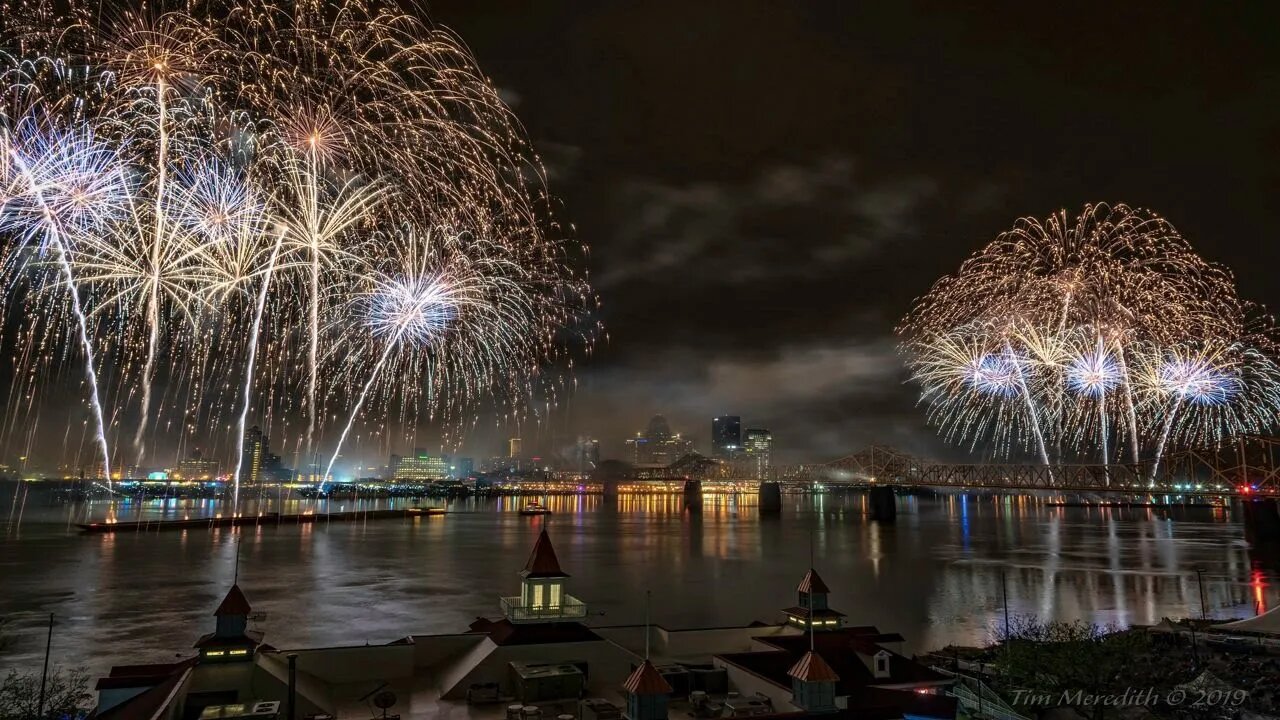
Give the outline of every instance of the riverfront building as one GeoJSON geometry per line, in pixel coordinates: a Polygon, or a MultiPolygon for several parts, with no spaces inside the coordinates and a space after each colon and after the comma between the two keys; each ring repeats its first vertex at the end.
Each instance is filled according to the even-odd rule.
{"type": "Polygon", "coordinates": [[[745,717],[955,720],[956,700],[945,694],[951,679],[898,653],[903,637],[843,623],[843,615],[829,608],[827,586],[812,568],[804,577],[782,622],[730,627],[671,629],[658,625],[588,626],[588,604],[569,593],[571,576],[562,569],[549,536],[543,528],[519,576],[518,592],[498,599],[502,617],[477,620],[463,632],[439,635],[408,635],[381,645],[279,649],[265,643],[262,630],[249,628],[253,613],[246,594],[235,584],[215,612],[214,630],[195,641],[196,655],[176,662],[115,667],[97,683],[99,720],[247,720],[343,718],[366,720],[382,712],[401,718],[487,718],[509,720],[665,720],[669,718],[745,717]]]}
{"type": "Polygon", "coordinates": [[[450,465],[443,455],[433,455],[424,448],[415,448],[414,453],[408,457],[393,456],[390,462],[393,480],[406,482],[415,481],[420,482],[441,480],[451,477],[450,465]]]}

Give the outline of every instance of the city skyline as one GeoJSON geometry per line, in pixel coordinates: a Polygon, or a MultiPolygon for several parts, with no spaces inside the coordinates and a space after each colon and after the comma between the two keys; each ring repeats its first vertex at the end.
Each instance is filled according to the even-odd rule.
{"type": "MultiPolygon", "coordinates": [[[[1277,121],[1262,82],[1274,62],[1252,30],[1233,36],[1238,17],[1211,7],[1176,17],[1142,19],[1161,31],[1135,38],[1136,45],[1073,53],[1059,36],[1043,37],[1036,63],[997,63],[996,54],[1020,57],[1030,41],[1007,27],[1036,26],[1029,8],[996,18],[968,16],[959,9],[843,7],[834,3],[779,10],[749,3],[725,23],[708,10],[672,3],[640,19],[624,8],[605,8],[578,18],[556,3],[514,10],[528,27],[546,27],[572,17],[558,52],[544,52],[539,37],[511,35],[501,21],[462,2],[433,5],[433,20],[464,35],[476,61],[520,118],[548,170],[549,184],[591,252],[585,263],[602,297],[599,313],[609,338],[575,364],[573,392],[517,421],[481,400],[461,435],[439,443],[481,457],[515,434],[542,448],[585,434],[602,439],[608,457],[624,453],[608,445],[635,432],[635,420],[659,412],[687,429],[728,406],[762,426],[788,429],[781,463],[831,459],[872,443],[887,443],[926,457],[987,459],[988,451],[945,442],[927,422],[891,330],[932,282],[1023,216],[1038,216],[1100,200],[1127,202],[1163,213],[1201,255],[1232,270],[1244,299],[1279,306],[1266,269],[1280,262],[1272,243],[1238,242],[1280,222],[1276,208],[1256,189],[1270,187],[1265,128],[1277,121]],[[667,58],[627,38],[634,24],[659,16],[712,33],[707,43],[679,39],[678,54],[698,66],[723,67],[716,47],[788,28],[785,65],[753,53],[740,53],[740,69],[703,88],[667,58]],[[645,82],[615,87],[628,105],[654,108],[647,120],[687,118],[686,132],[670,134],[657,147],[617,141],[636,134],[638,118],[619,117],[568,88],[599,89],[621,68],[633,68],[645,82]],[[1155,132],[1143,121],[1145,108],[1170,106],[1184,87],[1195,96],[1216,97],[1228,91],[1239,100],[1215,113],[1188,111],[1172,114],[1175,130],[1155,132]],[[1150,38],[1193,36],[1221,49],[1193,65],[1150,38]],[[790,100],[782,113],[752,113],[752,87],[760,76],[790,100]],[[916,32],[945,43],[946,52],[895,53],[922,42],[916,32]],[[905,107],[930,110],[910,113],[918,125],[909,138],[895,124],[905,107]],[[1138,66],[1148,82],[1113,76],[1105,68],[1138,66]],[[1106,102],[1070,104],[1062,99],[1077,81],[1077,91],[1106,102]],[[850,27],[854,41],[836,44],[823,28],[850,27]],[[972,132],[967,142],[953,142],[951,116],[972,132]],[[1125,110],[1115,122],[1099,122],[1099,106],[1125,110]],[[926,91],[935,77],[953,78],[938,95],[926,91]],[[880,113],[872,98],[893,98],[894,113],[880,113]],[[839,67],[881,67],[885,72],[834,72],[839,67]],[[859,133],[844,133],[848,117],[857,117],[859,133]],[[597,131],[615,121],[620,132],[597,131]]],[[[89,466],[96,453],[78,367],[66,362],[30,399],[17,390],[11,369],[0,374],[11,408],[31,401],[33,409],[0,431],[5,463],[25,456],[42,465],[89,466]]],[[[193,448],[224,458],[240,444],[228,414],[180,439],[156,437],[152,457],[179,463],[193,448]]],[[[439,427],[359,427],[343,457],[373,457],[438,436],[439,427]]],[[[113,406],[111,452],[127,465],[137,419],[113,406]]],[[[1097,17],[1081,7],[1055,19],[1065,27],[1092,28],[1097,17]]],[[[325,453],[335,448],[342,422],[336,419],[324,433],[325,453]]],[[[250,417],[264,427],[299,419],[250,417]]],[[[1124,28],[1129,15],[1110,13],[1104,21],[1124,28]]],[[[297,455],[293,438],[280,446],[285,460],[297,455]]]]}

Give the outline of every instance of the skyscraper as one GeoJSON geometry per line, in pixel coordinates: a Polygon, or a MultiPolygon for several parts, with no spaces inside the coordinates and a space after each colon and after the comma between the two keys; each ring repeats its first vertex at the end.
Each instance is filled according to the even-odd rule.
{"type": "Polygon", "coordinates": [[[258,426],[254,425],[246,430],[243,440],[243,467],[240,475],[247,484],[259,484],[264,478],[264,470],[270,454],[269,444],[266,436],[258,426]]]}
{"type": "Polygon", "coordinates": [[[721,416],[713,419],[712,430],[712,450],[714,456],[726,459],[732,458],[742,450],[741,420],[739,416],[721,416]]]}
{"type": "Polygon", "coordinates": [[[513,458],[520,458],[522,455],[522,439],[518,437],[513,437],[509,439],[509,450],[508,457],[513,458]]]}
{"type": "Polygon", "coordinates": [[[770,476],[771,464],[772,435],[768,429],[758,428],[748,428],[743,433],[743,449],[751,463],[751,469],[760,479],[766,479],[770,476]]]}
{"type": "Polygon", "coordinates": [[[628,458],[633,465],[669,465],[693,451],[692,442],[684,438],[678,433],[672,433],[665,417],[661,415],[655,415],[650,421],[645,433],[638,433],[632,438],[626,440],[628,458]]]}

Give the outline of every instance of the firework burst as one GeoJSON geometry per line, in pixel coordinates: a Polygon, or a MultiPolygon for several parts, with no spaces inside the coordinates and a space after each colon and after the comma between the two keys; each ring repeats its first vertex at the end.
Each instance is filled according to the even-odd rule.
{"type": "Polygon", "coordinates": [[[917,302],[898,330],[923,401],[947,438],[976,444],[991,439],[997,456],[1033,452],[1045,463],[1090,459],[1106,463],[1118,461],[1121,445],[1130,459],[1159,458],[1171,447],[1212,446],[1267,427],[1280,408],[1274,349],[1269,330],[1257,331],[1258,312],[1239,299],[1228,272],[1199,258],[1168,222],[1146,210],[1101,204],[1088,206],[1075,218],[1061,212],[1043,221],[1025,218],[965,262],[956,274],[943,278],[917,302]]]}
{"type": "Polygon", "coordinates": [[[580,252],[556,222],[543,171],[514,117],[457,38],[401,12],[364,4],[230,0],[203,5],[154,5],[116,13],[80,3],[6,6],[3,33],[23,54],[4,57],[5,95],[0,230],[9,239],[4,263],[11,299],[27,308],[19,355],[24,363],[47,363],[52,355],[35,348],[75,327],[86,362],[104,470],[113,429],[104,415],[131,418],[132,462],[141,459],[180,412],[184,434],[227,425],[221,414],[234,413],[239,427],[255,412],[304,459],[328,444],[335,458],[359,418],[396,411],[410,433],[421,418],[459,426],[480,400],[515,415],[532,396],[554,403],[558,377],[541,371],[560,357],[571,337],[590,344],[594,294],[572,264],[580,252]],[[15,290],[36,276],[42,280],[33,294],[15,290]],[[104,367],[110,380],[99,387],[95,377],[104,367]]]}

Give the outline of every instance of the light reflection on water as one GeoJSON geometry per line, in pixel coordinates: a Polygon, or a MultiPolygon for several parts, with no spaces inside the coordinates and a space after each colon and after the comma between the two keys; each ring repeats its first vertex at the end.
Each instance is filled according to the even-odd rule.
{"type": "MultiPolygon", "coordinates": [[[[0,667],[38,664],[44,641],[41,613],[56,613],[55,657],[99,671],[114,663],[161,661],[183,652],[211,625],[211,613],[232,579],[240,539],[240,580],[272,644],[283,648],[387,642],[412,633],[462,632],[477,615],[497,615],[497,596],[512,593],[537,532],[547,523],[573,594],[588,601],[593,625],[639,622],[645,589],[653,590],[655,621],[674,627],[729,625],[777,618],[777,609],[795,603],[794,590],[813,553],[819,570],[833,590],[832,604],[855,622],[905,634],[909,650],[985,642],[1003,619],[1002,579],[1011,614],[1129,624],[1201,613],[1196,567],[1204,570],[1204,604],[1217,616],[1244,616],[1280,602],[1276,555],[1247,546],[1243,529],[1225,509],[1092,509],[1051,507],[1028,498],[963,496],[899,499],[898,523],[885,526],[868,520],[866,496],[786,496],[780,517],[760,518],[753,495],[705,495],[701,514],[686,513],[678,495],[621,495],[614,504],[598,496],[553,496],[541,499],[554,513],[548,517],[521,517],[522,498],[449,501],[445,517],[171,531],[82,536],[73,524],[113,515],[119,521],[209,516],[221,511],[218,501],[170,499],[70,505],[0,485],[0,613],[12,614],[14,645],[0,656],[0,667]]],[[[284,512],[359,510],[419,504],[408,500],[313,500],[284,496],[284,512]]],[[[276,497],[245,506],[244,514],[275,512],[276,497]]]]}

